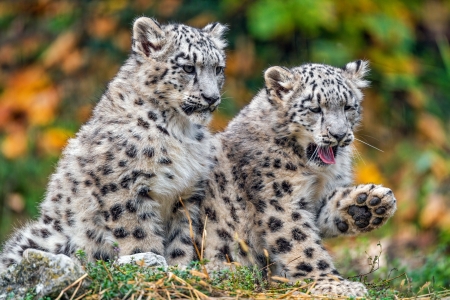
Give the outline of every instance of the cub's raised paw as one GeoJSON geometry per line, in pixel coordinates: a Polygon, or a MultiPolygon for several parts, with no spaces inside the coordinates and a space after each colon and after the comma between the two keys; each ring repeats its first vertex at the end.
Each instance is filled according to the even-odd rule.
{"type": "Polygon", "coordinates": [[[354,282],[346,280],[342,280],[340,281],[331,279],[329,282],[321,282],[316,284],[311,291],[311,294],[316,295],[326,295],[331,297],[336,296],[359,297],[363,297],[367,295],[367,289],[362,283],[358,282],[354,282]]]}
{"type": "Polygon", "coordinates": [[[367,184],[357,186],[350,190],[346,200],[342,204],[340,208],[343,220],[338,220],[336,224],[339,230],[342,232],[350,231],[355,232],[364,232],[373,230],[383,225],[394,213],[396,209],[396,200],[392,191],[391,190],[380,185],[367,184]]]}

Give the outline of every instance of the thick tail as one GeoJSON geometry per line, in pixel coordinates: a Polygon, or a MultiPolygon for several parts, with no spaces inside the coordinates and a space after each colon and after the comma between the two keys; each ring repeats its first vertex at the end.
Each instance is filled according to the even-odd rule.
{"type": "Polygon", "coordinates": [[[39,220],[41,221],[28,223],[25,227],[21,228],[14,233],[11,237],[4,245],[2,253],[0,255],[0,272],[5,270],[12,264],[20,263],[24,251],[30,248],[53,253],[56,254],[65,254],[71,257],[76,249],[69,241],[68,237],[64,235],[61,228],[56,220],[52,220],[51,222],[45,222],[45,220],[39,220]]]}

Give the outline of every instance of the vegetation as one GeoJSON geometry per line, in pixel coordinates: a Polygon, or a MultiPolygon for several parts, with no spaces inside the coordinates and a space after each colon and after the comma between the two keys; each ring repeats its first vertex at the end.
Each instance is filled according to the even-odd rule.
{"type": "MultiPolygon", "coordinates": [[[[310,61],[338,65],[361,58],[370,60],[372,87],[366,90],[363,127],[357,134],[355,165],[357,182],[376,182],[392,188],[398,200],[399,208],[393,219],[382,229],[359,238],[332,240],[326,244],[346,274],[367,273],[367,265],[361,262],[380,240],[384,248],[378,280],[401,276],[389,282],[406,297],[414,294],[427,282],[431,282],[421,293],[449,288],[450,202],[450,53],[450,2],[420,0],[362,1],[266,0],[244,1],[240,0],[194,1],[171,0],[149,1],[106,0],[102,1],[69,0],[53,1],[48,0],[32,1],[18,0],[0,2],[0,242],[4,241],[13,227],[37,215],[37,205],[44,195],[47,180],[65,143],[89,117],[96,100],[126,57],[130,47],[130,30],[133,19],[142,15],[153,16],[162,22],[176,21],[199,27],[217,21],[229,24],[229,46],[223,102],[211,125],[213,130],[221,130],[263,85],[262,71],[269,66],[278,65],[293,66],[310,61]]],[[[258,281],[259,286],[239,287],[239,290],[269,290],[258,281]]],[[[220,289],[220,282],[206,282],[220,289]]],[[[373,291],[373,297],[389,296],[373,291]]],[[[371,274],[367,280],[377,280],[377,275],[371,274]]],[[[176,275],[186,281],[195,279],[176,275]]]]}
{"type": "MultiPolygon", "coordinates": [[[[273,298],[306,299],[314,299],[310,292],[314,285],[314,281],[298,282],[292,285],[284,278],[274,276],[270,277],[265,276],[261,269],[244,267],[234,264],[230,264],[222,271],[209,274],[203,270],[200,262],[193,262],[185,269],[171,267],[167,270],[161,267],[144,267],[142,262],[138,261],[132,264],[119,265],[113,262],[96,261],[98,262],[84,264],[87,274],[83,276],[58,294],[49,299],[64,299],[63,297],[74,299],[204,299],[210,297],[223,297],[269,299],[273,298]]],[[[362,280],[369,288],[369,294],[365,299],[410,299],[431,298],[436,299],[450,296],[450,290],[444,290],[434,282],[429,282],[417,287],[411,284],[409,278],[415,274],[403,272],[394,276],[380,277],[367,282],[367,276],[358,276],[351,280],[362,280]]],[[[448,274],[438,273],[437,281],[442,280],[448,280],[448,274]]],[[[28,299],[35,299],[32,290],[28,295],[28,299]]],[[[79,257],[84,255],[80,250],[79,257]]],[[[376,257],[372,263],[376,264],[376,257]]]]}

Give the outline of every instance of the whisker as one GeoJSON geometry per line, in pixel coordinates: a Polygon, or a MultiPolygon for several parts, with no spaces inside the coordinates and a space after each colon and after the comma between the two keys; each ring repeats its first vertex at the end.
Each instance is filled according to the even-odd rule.
{"type": "Polygon", "coordinates": [[[385,152],[384,151],[374,146],[359,139],[358,140],[355,136],[355,140],[356,140],[373,148],[381,152],[385,152]]]}
{"type": "Polygon", "coordinates": [[[366,164],[360,153],[356,147],[357,146],[352,145],[352,150],[353,148],[354,152],[358,158],[359,159],[364,163],[365,166],[366,164]]]}
{"type": "Polygon", "coordinates": [[[311,160],[312,161],[316,158],[315,156],[318,152],[319,147],[317,146],[313,153],[307,162],[308,164],[311,160]]]}
{"type": "Polygon", "coordinates": [[[380,140],[372,136],[363,134],[360,134],[358,135],[363,136],[371,138],[377,141],[381,141],[380,140]]]}

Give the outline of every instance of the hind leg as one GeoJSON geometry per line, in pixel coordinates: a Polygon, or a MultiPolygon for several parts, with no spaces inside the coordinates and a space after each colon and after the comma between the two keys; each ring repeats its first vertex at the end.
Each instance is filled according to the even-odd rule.
{"type": "Polygon", "coordinates": [[[176,202],[173,208],[171,217],[167,225],[167,237],[165,241],[165,256],[169,265],[173,265],[186,266],[191,261],[199,259],[195,249],[194,243],[196,243],[197,248],[200,252],[200,246],[198,242],[201,235],[202,227],[199,216],[199,205],[196,197],[193,197],[183,200],[183,204],[176,202]]]}

